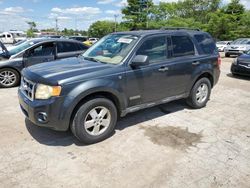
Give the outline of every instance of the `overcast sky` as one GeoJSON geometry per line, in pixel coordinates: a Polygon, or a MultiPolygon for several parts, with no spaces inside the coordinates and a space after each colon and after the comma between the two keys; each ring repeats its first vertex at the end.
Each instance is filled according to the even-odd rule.
{"type": "MultiPolygon", "coordinates": [[[[114,20],[114,15],[119,15],[117,19],[121,20],[121,16],[120,9],[126,5],[126,0],[0,0],[0,31],[7,31],[11,29],[22,30],[26,30],[28,26],[25,21],[35,21],[39,29],[46,28],[55,28],[55,18],[58,18],[58,24],[60,29],[67,28],[87,29],[90,24],[98,20],[114,20]]],[[[250,8],[250,0],[240,0],[247,8],[250,8]]],[[[169,2],[173,2],[178,0],[154,0],[155,3],[159,3],[159,1],[169,2]]],[[[223,0],[223,4],[228,2],[231,0],[223,0]]]]}

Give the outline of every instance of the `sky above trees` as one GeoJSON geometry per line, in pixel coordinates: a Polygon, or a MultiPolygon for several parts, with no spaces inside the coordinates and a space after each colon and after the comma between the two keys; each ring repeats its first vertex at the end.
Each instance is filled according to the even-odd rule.
{"type": "MultiPolygon", "coordinates": [[[[4,31],[12,29],[22,30],[26,30],[29,26],[25,22],[32,21],[36,22],[38,29],[51,28],[55,27],[55,18],[58,18],[59,29],[68,28],[86,30],[94,22],[100,20],[114,20],[114,15],[118,15],[118,20],[121,21],[122,17],[121,13],[121,9],[126,6],[127,0],[60,0],[0,0],[0,31],[4,31]]],[[[250,8],[250,0],[241,0],[241,3],[245,5],[246,8],[250,8]]],[[[154,0],[154,3],[158,4],[160,2],[175,2],[178,0],[154,0]]],[[[223,4],[227,4],[229,0],[223,0],[223,4]]]]}

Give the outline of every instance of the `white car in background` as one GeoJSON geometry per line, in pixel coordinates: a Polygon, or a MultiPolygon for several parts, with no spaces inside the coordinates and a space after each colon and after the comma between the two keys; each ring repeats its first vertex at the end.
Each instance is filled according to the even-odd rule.
{"type": "Polygon", "coordinates": [[[230,57],[232,55],[237,55],[237,56],[245,53],[249,51],[250,49],[250,38],[241,38],[239,39],[238,39],[234,41],[229,45],[226,47],[225,52],[225,57],[230,57]]]}
{"type": "Polygon", "coordinates": [[[232,41],[218,41],[216,44],[217,48],[219,52],[224,52],[227,46],[231,44],[232,41]]]}

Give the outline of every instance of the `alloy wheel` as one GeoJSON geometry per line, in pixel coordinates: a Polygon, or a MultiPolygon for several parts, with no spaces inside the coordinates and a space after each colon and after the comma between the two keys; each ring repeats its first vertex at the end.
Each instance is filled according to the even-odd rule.
{"type": "Polygon", "coordinates": [[[101,134],[105,132],[110,125],[111,123],[111,114],[109,110],[106,107],[102,106],[98,106],[91,110],[90,111],[86,116],[84,122],[84,127],[88,134],[95,136],[101,135],[101,134]]]}
{"type": "Polygon", "coordinates": [[[208,88],[207,84],[203,83],[198,87],[196,94],[196,98],[197,102],[201,104],[202,103],[207,99],[208,95],[208,88]]]}
{"type": "Polygon", "coordinates": [[[1,85],[6,86],[4,87],[9,87],[16,83],[17,78],[14,72],[10,71],[6,71],[8,70],[0,72],[0,81],[1,85]]]}

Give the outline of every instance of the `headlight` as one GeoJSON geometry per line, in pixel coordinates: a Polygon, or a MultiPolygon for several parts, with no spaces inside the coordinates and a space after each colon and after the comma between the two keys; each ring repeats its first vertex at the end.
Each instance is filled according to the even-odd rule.
{"type": "Polygon", "coordinates": [[[239,58],[235,58],[233,61],[233,64],[236,65],[237,65],[238,59],[239,58]]]}
{"type": "Polygon", "coordinates": [[[36,89],[35,96],[36,99],[48,99],[53,96],[59,96],[61,92],[61,86],[50,86],[42,84],[38,84],[36,89]]]}

